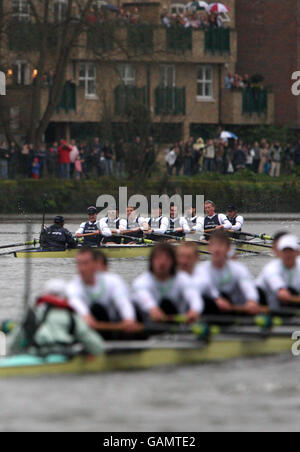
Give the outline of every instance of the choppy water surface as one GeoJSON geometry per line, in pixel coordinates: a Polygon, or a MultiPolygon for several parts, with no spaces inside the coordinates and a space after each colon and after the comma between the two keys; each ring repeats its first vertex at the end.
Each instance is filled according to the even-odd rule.
{"type": "MultiPolygon", "coordinates": [[[[117,373],[106,375],[71,377],[58,377],[0,381],[1,406],[0,415],[0,431],[32,430],[45,431],[178,431],[286,430],[299,431],[300,390],[300,360],[286,356],[280,357],[249,360],[240,360],[228,363],[142,372],[117,373]]],[[[21,315],[24,286],[24,261],[9,256],[0,258],[1,271],[0,284],[0,319],[17,318],[21,315]]],[[[36,296],[46,280],[54,277],[71,278],[75,271],[73,260],[51,260],[32,260],[32,295],[36,296]]],[[[115,260],[109,265],[112,271],[119,272],[129,283],[147,267],[147,260],[140,258],[136,260],[115,260]]],[[[280,229],[288,229],[300,236],[300,225],[298,221],[247,222],[247,232],[273,233],[280,229]]],[[[0,245],[25,241],[25,227],[21,224],[0,224],[0,245]]],[[[255,256],[242,258],[256,276],[269,258],[255,256]]],[[[77,224],[67,224],[70,230],[75,231],[77,224]]],[[[34,225],[34,232],[38,233],[40,225],[34,225]]]]}

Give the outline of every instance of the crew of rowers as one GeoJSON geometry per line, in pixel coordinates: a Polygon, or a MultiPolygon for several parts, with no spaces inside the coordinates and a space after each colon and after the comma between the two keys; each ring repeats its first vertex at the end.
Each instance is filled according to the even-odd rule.
{"type": "MultiPolygon", "coordinates": [[[[38,310],[45,305],[55,310],[56,324],[69,333],[74,323],[67,322],[65,317],[58,321],[60,310],[64,316],[67,308],[69,315],[76,317],[77,331],[89,328],[92,332],[85,341],[86,350],[91,353],[102,346],[95,331],[100,330],[102,337],[111,339],[115,333],[129,337],[141,334],[144,325],[153,322],[163,322],[172,321],[177,314],[185,315],[187,323],[196,322],[206,315],[246,314],[253,315],[265,312],[267,305],[271,311],[276,312],[289,305],[295,306],[300,303],[300,250],[297,237],[285,232],[278,233],[274,239],[274,252],[276,257],[264,268],[256,282],[245,265],[233,256],[230,237],[220,228],[210,236],[209,245],[210,259],[200,263],[196,245],[192,242],[184,242],[177,246],[166,243],[157,244],[153,249],[150,257],[148,270],[137,277],[129,288],[119,275],[109,272],[107,260],[102,252],[94,248],[85,247],[79,248],[76,259],[78,275],[68,284],[56,281],[50,282],[38,302],[38,310]]],[[[47,336],[44,330],[42,337],[44,343],[47,336]]],[[[50,337],[56,336],[51,331],[50,337]]],[[[43,322],[48,318],[44,315],[43,322]]]]}
{"type": "Polygon", "coordinates": [[[159,241],[174,237],[183,237],[187,234],[192,233],[197,233],[205,239],[209,238],[209,234],[215,230],[221,229],[235,233],[235,238],[241,238],[236,234],[241,233],[244,222],[243,217],[238,214],[238,209],[234,206],[228,206],[226,215],[217,213],[215,204],[211,201],[205,201],[205,217],[196,216],[196,208],[189,208],[186,217],[179,217],[177,205],[171,204],[169,217],[163,216],[161,208],[154,209],[151,213],[151,217],[147,218],[137,215],[135,208],[130,206],[127,207],[127,218],[118,218],[118,211],[109,211],[105,218],[97,219],[98,211],[96,207],[92,206],[88,208],[88,221],[82,223],[76,232],[74,237],[64,226],[64,218],[60,216],[55,217],[53,225],[43,230],[40,239],[42,250],[63,251],[67,248],[76,248],[78,239],[83,246],[98,247],[102,244],[129,244],[136,239],[146,237],[148,240],[159,241]]]}

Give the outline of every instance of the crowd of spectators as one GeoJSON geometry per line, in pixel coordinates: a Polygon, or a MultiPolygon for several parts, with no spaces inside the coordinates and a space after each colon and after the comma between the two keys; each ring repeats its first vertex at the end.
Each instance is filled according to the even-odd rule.
{"type": "Polygon", "coordinates": [[[172,145],[166,152],[166,162],[168,174],[179,176],[179,175],[192,176],[196,174],[211,172],[216,172],[222,174],[231,174],[239,171],[245,169],[251,170],[255,173],[269,175],[273,177],[279,177],[283,169],[285,173],[290,173],[295,166],[300,166],[300,140],[294,146],[290,143],[283,149],[278,141],[270,143],[265,139],[252,143],[245,143],[240,139],[232,140],[210,139],[205,142],[202,138],[195,139],[191,137],[186,143],[181,141],[172,145]]]}
{"type": "MultiPolygon", "coordinates": [[[[9,144],[3,140],[0,145],[0,179],[14,179],[18,177],[40,179],[45,177],[78,180],[110,176],[118,178],[133,177],[138,174],[149,178],[155,169],[155,164],[159,159],[157,146],[150,135],[145,141],[136,136],[131,142],[126,142],[122,138],[113,143],[106,140],[101,141],[97,136],[90,142],[85,141],[79,142],[73,139],[68,142],[64,140],[47,145],[43,144],[35,147],[31,144],[25,144],[20,147],[13,142],[9,144]]],[[[168,174],[172,176],[192,176],[197,174],[210,173],[230,174],[247,169],[259,174],[265,174],[278,178],[282,172],[289,174],[295,166],[300,166],[300,140],[294,144],[290,143],[284,147],[277,141],[270,143],[265,139],[251,143],[245,143],[239,139],[232,139],[226,140],[218,138],[205,140],[191,137],[186,142],[182,141],[172,144],[165,152],[165,160],[168,174]]]]}
{"type": "MultiPolygon", "coordinates": [[[[179,25],[187,28],[191,27],[197,29],[219,28],[223,27],[224,23],[220,14],[214,12],[210,12],[203,9],[197,10],[191,7],[179,12],[170,12],[168,8],[165,7],[161,15],[161,23],[167,27],[171,27],[173,25],[179,25]]],[[[103,23],[107,21],[107,12],[110,10],[113,14],[113,20],[122,24],[141,24],[141,16],[137,7],[130,11],[121,7],[116,7],[112,5],[104,5],[100,8],[94,7],[90,10],[86,17],[86,21],[91,25],[98,23],[103,23]]]]}
{"type": "Polygon", "coordinates": [[[247,73],[242,76],[236,73],[234,74],[228,73],[225,78],[225,88],[229,90],[235,89],[239,89],[248,88],[253,86],[251,79],[247,73]]]}
{"type": "Polygon", "coordinates": [[[134,8],[132,12],[126,10],[121,7],[119,8],[112,5],[103,5],[101,8],[93,7],[86,16],[86,20],[88,24],[92,25],[96,23],[104,23],[107,19],[107,11],[112,11],[114,20],[120,23],[129,24],[139,24],[141,20],[138,8],[134,8]]]}
{"type": "Polygon", "coordinates": [[[20,147],[13,142],[9,144],[4,140],[0,145],[0,179],[14,179],[19,176],[36,179],[47,177],[66,179],[85,179],[107,176],[124,177],[129,174],[133,176],[139,170],[146,176],[150,176],[156,159],[156,147],[152,137],[148,137],[144,142],[140,137],[135,137],[133,141],[126,144],[123,138],[113,143],[107,140],[100,141],[96,136],[91,142],[84,141],[79,143],[73,139],[69,142],[63,139],[59,142],[55,142],[48,146],[44,144],[36,146],[26,143],[20,147]]]}
{"type": "Polygon", "coordinates": [[[179,13],[169,13],[167,9],[162,12],[161,18],[161,23],[167,27],[170,27],[176,25],[182,26],[185,28],[203,29],[207,29],[211,27],[215,28],[219,28],[223,27],[223,22],[220,15],[216,13],[212,12],[211,13],[204,10],[195,11],[191,9],[187,9],[185,12],[179,13]]]}

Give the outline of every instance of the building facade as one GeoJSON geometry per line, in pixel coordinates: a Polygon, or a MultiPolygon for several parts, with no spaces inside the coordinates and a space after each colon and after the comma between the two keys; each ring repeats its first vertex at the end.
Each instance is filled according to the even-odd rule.
{"type": "MultiPolygon", "coordinates": [[[[228,72],[235,73],[238,54],[238,35],[236,21],[236,0],[226,1],[231,11],[222,17],[223,26],[218,29],[197,29],[181,26],[165,26],[160,18],[165,14],[182,14],[187,11],[187,4],[162,0],[161,3],[145,1],[115,4],[129,14],[135,14],[138,8],[139,22],[134,24],[121,24],[116,18],[116,12],[110,6],[101,22],[89,17],[89,30],[82,35],[70,55],[65,76],[65,86],[61,101],[51,118],[46,134],[46,141],[53,141],[62,137],[70,137],[89,132],[100,124],[110,124],[113,131],[124,129],[136,110],[148,114],[152,132],[167,137],[186,138],[191,134],[200,134],[204,126],[215,125],[224,126],[270,124],[274,121],[273,93],[265,93],[264,109],[247,108],[244,90],[226,90],[224,80],[228,72]]],[[[31,49],[17,42],[14,29],[12,34],[1,48],[1,59],[6,68],[8,84],[7,89],[7,109],[10,115],[10,125],[18,136],[25,136],[28,125],[28,113],[32,102],[30,89],[36,75],[36,55],[31,49]]],[[[12,0],[7,7],[13,7],[14,19],[27,29],[35,23],[27,0],[12,0]]],[[[48,66],[40,99],[40,115],[46,110],[51,94],[51,80],[53,68],[50,52],[48,66]]],[[[53,22],[63,21],[67,0],[53,0],[53,22]]],[[[100,1],[98,7],[105,6],[105,1],[100,1]]]]}
{"type": "Polygon", "coordinates": [[[255,73],[262,74],[265,78],[265,83],[271,86],[274,93],[275,111],[275,123],[281,124],[300,129],[300,96],[293,96],[291,91],[292,81],[292,74],[296,71],[300,71],[300,0],[272,0],[272,3],[268,0],[237,0],[236,5],[236,23],[238,38],[237,70],[242,73],[255,73]]]}

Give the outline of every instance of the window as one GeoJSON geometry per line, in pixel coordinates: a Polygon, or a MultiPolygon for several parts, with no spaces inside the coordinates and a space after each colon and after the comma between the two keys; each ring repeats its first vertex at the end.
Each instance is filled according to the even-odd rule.
{"type": "Polygon", "coordinates": [[[163,87],[175,87],[176,81],[176,76],[175,67],[172,65],[161,65],[160,68],[160,86],[163,87]]]}
{"type": "Polygon", "coordinates": [[[170,8],[170,13],[173,14],[181,14],[185,13],[186,9],[186,5],[185,4],[175,3],[177,4],[172,4],[170,8]]]}
{"type": "Polygon", "coordinates": [[[198,67],[197,78],[197,98],[202,99],[212,99],[213,97],[213,70],[212,66],[203,65],[199,65],[198,67]]]}
{"type": "Polygon", "coordinates": [[[96,98],[96,65],[93,63],[88,63],[82,62],[79,66],[79,86],[85,88],[85,94],[86,98],[96,98]]]}
{"type": "Polygon", "coordinates": [[[65,21],[67,16],[68,0],[55,0],[53,7],[54,21],[57,22],[63,22],[65,21]]]}
{"type": "Polygon", "coordinates": [[[13,17],[19,22],[30,22],[30,5],[28,1],[29,0],[13,0],[13,17]]]}
{"type": "Polygon", "coordinates": [[[21,85],[29,85],[30,83],[30,66],[28,62],[24,60],[17,60],[13,63],[12,67],[13,71],[13,80],[14,84],[21,85]]]}
{"type": "Polygon", "coordinates": [[[136,84],[136,72],[134,66],[131,64],[121,64],[119,67],[119,72],[121,81],[125,86],[132,85],[132,86],[136,84]]]}

